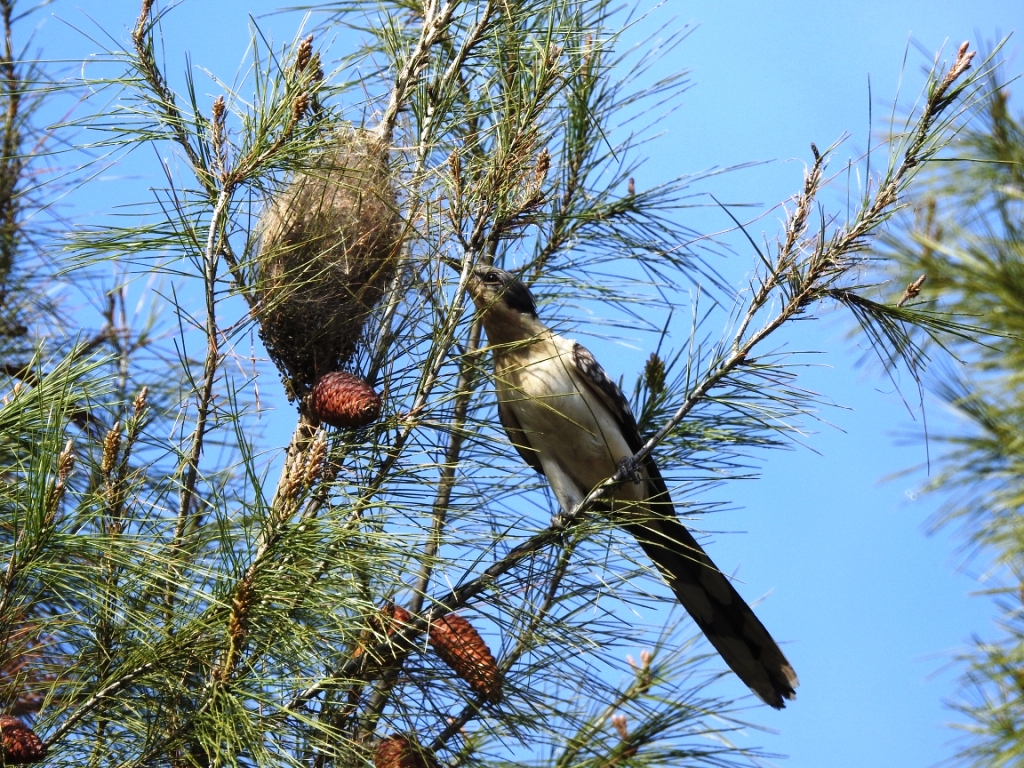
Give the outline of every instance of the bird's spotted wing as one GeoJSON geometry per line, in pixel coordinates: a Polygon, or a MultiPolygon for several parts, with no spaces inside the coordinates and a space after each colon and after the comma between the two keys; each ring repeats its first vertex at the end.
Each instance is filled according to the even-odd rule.
{"type": "Polygon", "coordinates": [[[628,445],[634,453],[640,449],[643,443],[634,417],[628,402],[618,385],[609,377],[590,351],[578,342],[574,342],[572,354],[574,364],[580,377],[599,398],[615,418],[628,445]]]}
{"type": "MultiPolygon", "coordinates": [[[[573,347],[573,359],[579,376],[599,398],[616,419],[627,444],[632,452],[636,453],[643,445],[643,440],[628,402],[618,385],[611,379],[596,360],[591,352],[577,342],[573,347]]],[[[648,505],[651,511],[657,515],[675,519],[674,508],[666,484],[661,475],[653,456],[649,456],[642,464],[648,476],[648,505]]]]}

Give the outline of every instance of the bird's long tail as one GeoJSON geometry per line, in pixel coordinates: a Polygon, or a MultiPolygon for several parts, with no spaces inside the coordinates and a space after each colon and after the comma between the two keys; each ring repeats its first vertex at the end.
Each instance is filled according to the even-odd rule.
{"type": "Polygon", "coordinates": [[[798,679],[792,667],[772,637],[726,576],[721,572],[674,513],[664,483],[654,463],[650,462],[647,467],[650,479],[658,492],[650,502],[650,515],[641,520],[632,515],[621,526],[634,536],[643,550],[657,566],[683,606],[729,666],[758,697],[774,708],[783,709],[785,699],[794,699],[798,679]]]}

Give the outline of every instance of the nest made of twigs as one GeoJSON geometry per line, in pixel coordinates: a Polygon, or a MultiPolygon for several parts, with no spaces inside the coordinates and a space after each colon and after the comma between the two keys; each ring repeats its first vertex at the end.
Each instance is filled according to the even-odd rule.
{"type": "Polygon", "coordinates": [[[314,159],[307,168],[298,172],[266,208],[260,222],[260,248],[256,262],[257,312],[263,339],[272,360],[281,370],[290,399],[302,398],[323,374],[341,369],[351,357],[369,314],[381,299],[386,282],[393,276],[401,239],[401,222],[387,145],[373,133],[355,128],[338,130],[335,145],[314,159]]]}

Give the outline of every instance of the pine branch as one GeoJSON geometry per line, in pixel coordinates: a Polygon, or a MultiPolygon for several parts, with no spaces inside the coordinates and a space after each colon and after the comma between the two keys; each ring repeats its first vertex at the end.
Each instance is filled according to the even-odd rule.
{"type": "MultiPolygon", "coordinates": [[[[633,466],[639,466],[710,392],[729,378],[768,337],[801,313],[810,302],[821,297],[835,280],[855,266],[846,257],[864,247],[864,239],[885,221],[913,170],[932,153],[923,149],[932,137],[930,131],[943,111],[953,103],[949,93],[954,81],[965,72],[973,56],[964,45],[949,73],[932,89],[902,160],[854,222],[827,238],[819,232],[815,246],[806,249],[801,240],[811,202],[818,191],[824,158],[814,149],[816,157],[797,202],[796,211],[787,224],[785,243],[761,280],[761,285],[750,301],[727,354],[713,366],[687,394],[676,412],[632,457],[633,466]],[[771,299],[780,291],[786,291],[786,301],[778,312],[754,332],[747,331],[771,299]],[[798,249],[812,254],[803,262],[797,255],[798,249]]],[[[502,576],[539,551],[561,540],[566,530],[581,521],[585,514],[630,476],[629,464],[591,491],[575,509],[556,517],[551,525],[514,548],[475,577],[432,599],[431,609],[390,640],[388,647],[378,646],[369,655],[388,652],[388,648],[410,648],[414,638],[442,616],[467,605],[490,588],[502,576]]],[[[320,692],[324,682],[318,682],[296,695],[285,709],[292,712],[320,692]]],[[[358,675],[365,659],[354,659],[335,673],[335,677],[347,678],[358,675]]],[[[463,260],[458,296],[469,271],[470,260],[463,260]]],[[[954,88],[953,94],[962,93],[966,83],[954,88]]]]}

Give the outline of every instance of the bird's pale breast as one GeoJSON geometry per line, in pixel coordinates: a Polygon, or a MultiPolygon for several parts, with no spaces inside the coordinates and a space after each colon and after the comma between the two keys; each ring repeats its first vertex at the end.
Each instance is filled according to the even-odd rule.
{"type": "MultiPolygon", "coordinates": [[[[616,472],[620,460],[632,454],[613,415],[581,379],[572,356],[572,342],[557,337],[536,342],[529,348],[516,349],[503,354],[498,362],[496,379],[500,399],[512,407],[531,447],[538,451],[543,463],[566,457],[569,461],[561,461],[561,469],[574,480],[582,496],[616,472]],[[532,346],[543,345],[542,355],[532,346]]],[[[615,495],[619,497],[640,499],[645,496],[637,484],[626,482],[615,495]]]]}

